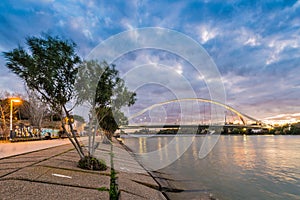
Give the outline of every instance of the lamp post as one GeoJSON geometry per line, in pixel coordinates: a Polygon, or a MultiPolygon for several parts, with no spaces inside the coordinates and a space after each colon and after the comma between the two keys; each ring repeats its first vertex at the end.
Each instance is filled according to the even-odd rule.
{"type": "Polygon", "coordinates": [[[12,140],[13,134],[12,118],[13,116],[13,102],[17,103],[22,101],[19,99],[13,98],[11,99],[10,100],[10,140],[12,140]]]}

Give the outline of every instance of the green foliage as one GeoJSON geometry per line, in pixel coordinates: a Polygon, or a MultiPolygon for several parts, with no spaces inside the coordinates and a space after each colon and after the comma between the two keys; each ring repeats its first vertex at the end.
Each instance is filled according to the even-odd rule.
{"type": "Polygon", "coordinates": [[[120,195],[120,192],[118,188],[117,177],[117,173],[114,168],[114,161],[113,157],[114,157],[113,149],[113,145],[111,145],[110,157],[111,163],[111,171],[110,178],[111,176],[110,183],[110,188],[109,192],[110,200],[118,200],[120,195]]]}
{"type": "Polygon", "coordinates": [[[116,174],[117,174],[113,168],[111,170],[111,175],[110,188],[109,192],[110,200],[118,200],[119,198],[120,193],[118,188],[118,184],[116,182],[117,178],[116,174]]]}
{"type": "Polygon", "coordinates": [[[80,67],[78,71],[78,76],[75,84],[76,92],[76,99],[79,105],[85,102],[86,102],[90,104],[93,108],[95,105],[95,101],[96,91],[99,79],[99,78],[103,72],[103,69],[102,64],[94,60],[90,61],[83,61],[80,65],[80,67]]]}
{"type": "MultiPolygon", "coordinates": [[[[76,45],[73,41],[63,40],[58,37],[53,37],[49,35],[44,35],[41,37],[30,37],[26,38],[26,43],[28,47],[28,51],[21,47],[16,48],[9,52],[4,52],[4,56],[7,60],[6,65],[9,69],[22,79],[24,80],[29,89],[36,91],[41,95],[41,99],[48,103],[54,109],[60,113],[65,112],[66,117],[70,118],[70,111],[67,110],[66,105],[74,96],[74,86],[78,70],[78,65],[81,61],[79,56],[75,52],[76,45]]],[[[69,120],[69,125],[73,138],[67,133],[67,135],[79,154],[82,159],[84,154],[79,142],[77,139],[71,123],[69,120]]],[[[63,122],[61,127],[66,131],[63,122]]]]}
{"type": "Polygon", "coordinates": [[[123,106],[130,106],[134,104],[136,100],[134,92],[129,91],[125,85],[124,80],[119,77],[119,72],[115,69],[115,65],[110,65],[104,61],[100,63],[94,60],[90,61],[85,61],[81,64],[81,68],[79,69],[78,78],[76,84],[77,96],[77,100],[79,103],[88,102],[91,106],[92,112],[96,111],[100,127],[107,132],[111,134],[116,131],[119,125],[127,124],[128,123],[127,119],[124,114],[120,111],[123,106]]]}
{"type": "Polygon", "coordinates": [[[274,129],[275,133],[285,135],[300,135],[300,123],[295,123],[295,124],[280,126],[282,127],[275,127],[274,129]]]}
{"type": "Polygon", "coordinates": [[[275,129],[271,129],[270,131],[269,129],[269,134],[270,134],[274,135],[276,132],[276,130],[275,129]]]}
{"type": "Polygon", "coordinates": [[[64,105],[71,100],[73,93],[74,85],[78,69],[79,68],[75,66],[81,62],[75,51],[76,44],[73,41],[63,40],[58,37],[53,37],[48,35],[44,35],[40,38],[36,37],[30,37],[26,38],[26,43],[28,47],[28,51],[21,47],[16,48],[9,52],[4,52],[4,56],[7,61],[6,66],[13,72],[26,82],[28,88],[39,92],[44,100],[54,106],[60,105],[64,105]]]}
{"type": "Polygon", "coordinates": [[[289,134],[296,135],[300,135],[300,126],[299,128],[300,123],[298,123],[298,127],[296,124],[292,125],[290,130],[289,134]]]}
{"type": "Polygon", "coordinates": [[[85,123],[85,119],[81,116],[77,115],[73,115],[73,119],[79,122],[84,123],[85,123]]]}
{"type": "Polygon", "coordinates": [[[99,160],[96,158],[88,156],[83,157],[85,158],[80,159],[78,163],[78,167],[82,168],[83,169],[93,170],[100,171],[104,171],[108,168],[107,167],[104,160],[99,160]]]}
{"type": "Polygon", "coordinates": [[[105,62],[103,62],[103,68],[104,70],[100,77],[96,91],[95,102],[97,107],[96,112],[97,110],[97,115],[100,127],[106,131],[112,133],[116,131],[119,125],[127,124],[128,123],[127,119],[124,114],[119,110],[124,106],[130,106],[134,104],[136,99],[135,98],[136,94],[129,91],[125,85],[124,80],[119,77],[119,72],[115,69],[115,65],[109,65],[105,62]]]}
{"type": "Polygon", "coordinates": [[[101,128],[110,133],[113,133],[118,129],[119,125],[123,125],[128,124],[128,121],[125,115],[121,111],[117,110],[113,111],[114,110],[110,107],[97,107],[96,110],[97,116],[99,120],[99,124],[101,128]]]}
{"type": "Polygon", "coordinates": [[[96,189],[99,191],[108,191],[110,190],[106,187],[102,187],[100,188],[96,189]]]}
{"type": "Polygon", "coordinates": [[[108,106],[112,107],[117,110],[126,105],[129,106],[134,104],[136,94],[129,91],[125,85],[124,80],[119,77],[119,72],[115,69],[115,65],[110,65],[104,61],[100,63],[94,60],[89,61],[84,61],[80,66],[80,67],[76,84],[77,98],[80,103],[84,102],[88,102],[91,104],[95,103],[95,106],[104,107],[108,106]]]}

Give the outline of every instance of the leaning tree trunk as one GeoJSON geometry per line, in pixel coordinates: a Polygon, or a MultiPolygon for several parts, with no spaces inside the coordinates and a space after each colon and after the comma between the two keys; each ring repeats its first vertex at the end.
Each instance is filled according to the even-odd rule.
{"type": "Polygon", "coordinates": [[[93,144],[92,149],[92,155],[93,157],[96,149],[95,139],[96,133],[98,129],[98,125],[99,126],[97,119],[96,122],[96,123],[92,138],[92,146],[93,144]]]}
{"type": "MultiPolygon", "coordinates": [[[[69,135],[68,137],[69,139],[72,143],[78,152],[81,158],[84,158],[84,153],[82,148],[78,140],[77,141],[77,137],[74,131],[73,126],[71,122],[71,120],[68,120],[68,124],[70,128],[71,133],[73,137],[74,141],[72,139],[69,135]]],[[[65,112],[67,118],[70,119],[70,114],[69,113],[65,106],[63,106],[63,108],[65,112]]],[[[64,126],[64,132],[65,130],[68,136],[68,133],[65,128],[64,126]]]]}
{"type": "Polygon", "coordinates": [[[73,146],[74,146],[78,153],[81,159],[82,158],[84,157],[84,155],[80,150],[76,144],[71,137],[71,136],[67,131],[65,127],[65,125],[62,120],[62,125],[63,131],[64,131],[71,142],[73,146]]]}

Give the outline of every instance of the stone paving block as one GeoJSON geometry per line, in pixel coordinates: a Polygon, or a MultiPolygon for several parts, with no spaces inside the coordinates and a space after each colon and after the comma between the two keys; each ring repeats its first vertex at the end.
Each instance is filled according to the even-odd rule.
{"type": "Polygon", "coordinates": [[[33,180],[37,180],[38,177],[46,173],[49,169],[39,166],[32,166],[34,167],[30,167],[24,168],[20,170],[5,177],[7,179],[24,179],[33,180]]]}
{"type": "Polygon", "coordinates": [[[62,154],[61,156],[67,156],[74,157],[72,156],[77,157],[79,158],[79,156],[78,152],[74,149],[69,151],[68,151],[62,154]]]}
{"type": "Polygon", "coordinates": [[[130,193],[124,192],[126,191],[121,191],[120,194],[120,200],[145,200],[145,197],[138,196],[130,193]]]}
{"type": "Polygon", "coordinates": [[[122,179],[139,183],[140,182],[142,183],[147,187],[146,185],[150,185],[148,186],[151,187],[159,188],[159,186],[157,182],[147,173],[147,174],[130,173],[121,172],[123,173],[120,173],[119,179],[122,179]]]}
{"type": "Polygon", "coordinates": [[[4,159],[2,159],[0,160],[0,164],[3,163],[21,162],[37,162],[41,160],[47,159],[49,157],[45,156],[34,156],[25,155],[21,156],[16,156],[4,159]]]}
{"type": "Polygon", "coordinates": [[[16,170],[14,169],[0,169],[0,177],[2,177],[16,170]]]}
{"type": "Polygon", "coordinates": [[[135,160],[128,159],[124,159],[124,157],[115,156],[114,159],[114,163],[118,163],[118,162],[122,163],[126,165],[140,167],[143,169],[135,160]]]}
{"type": "Polygon", "coordinates": [[[161,192],[158,190],[158,186],[156,182],[152,179],[152,181],[146,177],[144,176],[139,176],[138,174],[126,173],[119,173],[118,175],[117,173],[118,179],[119,189],[124,191],[128,191],[128,193],[134,194],[138,196],[142,197],[146,199],[163,199],[161,192]],[[139,182],[146,183],[144,184],[138,183],[133,181],[134,180],[138,180],[139,182]],[[157,187],[157,189],[154,189],[150,187],[157,187]],[[152,186],[147,186],[148,184],[152,186]]]}
{"type": "Polygon", "coordinates": [[[119,171],[121,171],[133,173],[142,173],[147,174],[147,173],[144,168],[142,168],[140,164],[133,158],[131,154],[125,150],[120,148],[114,148],[114,155],[115,155],[113,159],[114,161],[114,168],[119,171]]]}
{"type": "Polygon", "coordinates": [[[39,163],[36,165],[43,166],[47,166],[55,168],[55,167],[60,168],[77,169],[78,169],[77,164],[78,166],[78,161],[68,161],[55,158],[53,158],[39,163]]]}
{"type": "Polygon", "coordinates": [[[131,173],[146,174],[145,170],[141,167],[139,165],[133,164],[128,164],[125,162],[115,162],[114,165],[114,169],[120,172],[131,173]]]}
{"type": "Polygon", "coordinates": [[[0,164],[0,169],[15,169],[22,168],[28,166],[29,166],[35,163],[36,162],[5,162],[7,163],[3,162],[1,163],[0,164]]]}
{"type": "Polygon", "coordinates": [[[85,170],[78,167],[78,161],[67,161],[59,159],[53,158],[46,161],[40,162],[42,163],[37,164],[37,166],[41,166],[51,168],[63,169],[67,169],[75,171],[80,171],[89,173],[102,174],[106,175],[110,174],[110,169],[108,166],[107,170],[103,171],[97,171],[85,170]]]}
{"type": "MultiPolygon", "coordinates": [[[[60,154],[66,151],[68,151],[72,149],[74,149],[72,145],[70,144],[66,145],[64,145],[56,147],[52,147],[47,149],[37,151],[29,153],[31,157],[35,157],[54,156],[58,154],[60,154]]],[[[25,156],[23,157],[27,157],[28,155],[28,153],[24,154],[21,155],[17,157],[20,157],[18,158],[25,156]]]]}
{"type": "Polygon", "coordinates": [[[84,172],[67,170],[57,169],[51,169],[47,171],[42,175],[38,177],[37,181],[48,182],[59,184],[71,185],[75,186],[93,188],[109,187],[110,183],[110,177],[108,176],[92,173],[88,173],[84,172]]]}
{"type": "Polygon", "coordinates": [[[95,152],[95,156],[97,159],[101,159],[105,161],[106,164],[109,168],[111,165],[111,157],[110,153],[97,150],[95,152]]]}
{"type": "Polygon", "coordinates": [[[56,157],[54,158],[66,161],[69,161],[78,162],[80,159],[79,155],[77,153],[77,156],[63,155],[56,157]]]}
{"type": "Polygon", "coordinates": [[[63,186],[50,184],[31,182],[25,181],[8,180],[4,181],[0,181],[0,200],[12,200],[10,199],[18,200],[54,200],[61,199],[82,200],[109,200],[109,193],[106,191],[102,191],[73,187],[63,186]]]}

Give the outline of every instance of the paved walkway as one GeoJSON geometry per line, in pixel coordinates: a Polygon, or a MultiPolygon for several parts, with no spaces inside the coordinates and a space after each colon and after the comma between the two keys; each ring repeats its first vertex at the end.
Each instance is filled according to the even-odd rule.
{"type": "MultiPolygon", "coordinates": [[[[9,142],[3,143],[5,142],[0,143],[0,158],[16,155],[34,151],[47,148],[58,146],[65,144],[70,144],[69,138],[68,140],[67,138],[65,139],[43,140],[32,141],[22,142],[15,142],[13,143],[9,142]]],[[[86,139],[84,138],[79,138],[82,139],[86,139]]]]}
{"type": "MultiPolygon", "coordinates": [[[[71,144],[68,144],[59,146],[20,155],[0,159],[0,199],[43,199],[47,200],[56,199],[70,199],[74,200],[79,199],[109,199],[109,193],[107,190],[110,186],[110,168],[102,172],[83,170],[77,167],[79,156],[71,144]]],[[[158,190],[159,186],[153,179],[135,160],[130,153],[125,150],[120,144],[114,142],[113,148],[114,162],[114,166],[117,172],[118,181],[120,193],[120,199],[165,199],[161,192],[158,190]]],[[[108,166],[110,166],[111,145],[107,144],[99,143],[96,153],[97,157],[105,160],[108,166]]]]}

